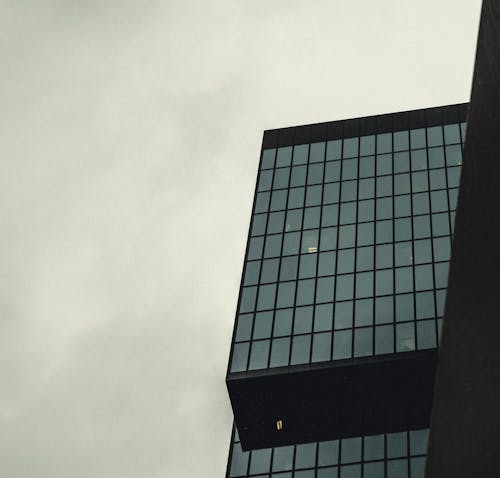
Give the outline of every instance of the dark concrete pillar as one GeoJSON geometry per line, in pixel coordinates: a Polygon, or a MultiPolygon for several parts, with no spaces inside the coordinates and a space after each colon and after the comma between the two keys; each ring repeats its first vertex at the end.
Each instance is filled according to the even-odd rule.
{"type": "Polygon", "coordinates": [[[436,380],[426,478],[500,477],[500,0],[484,0],[482,9],[463,163],[461,189],[459,196],[444,323],[436,380]]]}

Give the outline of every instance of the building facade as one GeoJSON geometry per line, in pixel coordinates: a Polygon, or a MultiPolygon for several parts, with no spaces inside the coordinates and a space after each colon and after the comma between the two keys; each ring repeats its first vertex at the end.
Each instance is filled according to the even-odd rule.
{"type": "Polygon", "coordinates": [[[334,478],[423,477],[437,353],[444,310],[452,236],[461,169],[467,104],[442,107],[267,131],[264,135],[226,383],[236,419],[226,477],[334,478]]]}

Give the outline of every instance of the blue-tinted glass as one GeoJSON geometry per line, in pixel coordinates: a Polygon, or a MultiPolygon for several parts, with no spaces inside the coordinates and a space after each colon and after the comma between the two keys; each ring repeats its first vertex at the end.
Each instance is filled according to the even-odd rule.
{"type": "Polygon", "coordinates": [[[449,124],[444,126],[444,129],[445,143],[448,144],[460,143],[460,138],[459,125],[457,124],[449,124]]]}
{"type": "Polygon", "coordinates": [[[268,338],[271,336],[271,331],[272,325],[273,315],[272,311],[267,311],[265,312],[259,312],[255,314],[255,319],[253,335],[253,339],[257,339],[268,338]]]}
{"type": "Polygon", "coordinates": [[[342,180],[351,179],[356,179],[358,175],[357,174],[357,158],[353,158],[351,159],[347,159],[342,161],[342,180]]]}
{"type": "Polygon", "coordinates": [[[356,298],[363,298],[373,296],[373,287],[374,281],[373,276],[373,272],[359,272],[356,277],[356,298]]]}
{"type": "Polygon", "coordinates": [[[319,163],[315,164],[310,164],[308,170],[308,176],[307,183],[310,184],[317,184],[322,182],[323,180],[323,163],[319,163]]]}
{"type": "Polygon", "coordinates": [[[394,146],[394,151],[399,151],[408,150],[409,148],[409,142],[408,131],[397,131],[399,132],[394,132],[393,136],[394,146]]]}
{"type": "Polygon", "coordinates": [[[321,162],[325,160],[325,149],[326,143],[324,142],[320,142],[316,143],[312,143],[310,147],[309,160],[310,163],[321,162]]]}
{"type": "Polygon", "coordinates": [[[392,325],[384,325],[380,326],[375,326],[375,354],[394,353],[394,347],[393,343],[394,337],[393,338],[394,332],[392,325]]]}
{"type": "Polygon", "coordinates": [[[288,209],[303,207],[304,203],[304,195],[305,189],[304,187],[301,187],[297,188],[293,188],[289,190],[288,203],[288,209]]]}
{"type": "Polygon", "coordinates": [[[313,339],[312,362],[326,361],[331,359],[331,333],[327,333],[313,334],[313,339]]]}
{"type": "Polygon", "coordinates": [[[326,182],[330,182],[339,181],[340,179],[340,175],[341,163],[336,161],[334,162],[326,163],[324,173],[324,181],[326,182]]]}
{"type": "Polygon", "coordinates": [[[408,152],[402,152],[398,153],[394,153],[394,173],[401,173],[409,171],[410,158],[408,152]]]}
{"type": "Polygon", "coordinates": [[[327,146],[326,160],[328,161],[340,159],[342,150],[342,140],[331,140],[333,141],[328,141],[327,146]]]}
{"type": "Polygon", "coordinates": [[[396,321],[400,322],[403,321],[409,321],[414,319],[414,313],[413,294],[404,294],[396,296],[396,321]]]}
{"type": "Polygon", "coordinates": [[[318,246],[318,230],[308,230],[303,232],[302,236],[301,253],[316,253],[318,246]]]}
{"type": "Polygon", "coordinates": [[[394,224],[395,230],[395,240],[400,241],[411,240],[411,218],[402,218],[400,219],[396,219],[394,224]]]}
{"type": "Polygon", "coordinates": [[[294,147],[293,155],[293,159],[292,163],[295,165],[301,164],[305,164],[307,162],[309,145],[307,144],[303,144],[305,145],[298,145],[294,147]]]}
{"type": "Polygon", "coordinates": [[[354,272],[354,265],[355,249],[346,249],[344,250],[339,250],[337,256],[337,274],[347,273],[354,272]]]}
{"type": "Polygon", "coordinates": [[[407,459],[399,459],[397,460],[391,460],[387,462],[387,478],[408,478],[407,459]]]}
{"type": "Polygon", "coordinates": [[[361,300],[357,300],[355,308],[355,326],[359,326],[372,325],[373,323],[373,299],[365,299],[361,300]]]}
{"type": "Polygon", "coordinates": [[[287,199],[287,195],[288,191],[285,189],[286,190],[281,190],[273,191],[272,194],[270,209],[272,211],[284,209],[286,208],[287,199]]]}
{"type": "Polygon", "coordinates": [[[445,150],[446,156],[446,162],[447,166],[452,166],[461,165],[462,161],[462,153],[461,146],[457,144],[458,145],[446,146],[445,150]]]}
{"type": "Polygon", "coordinates": [[[290,347],[290,338],[282,338],[280,339],[276,339],[272,341],[272,346],[270,362],[270,367],[285,366],[288,364],[289,351],[290,347]]]}
{"type": "Polygon", "coordinates": [[[293,365],[301,363],[305,363],[309,362],[311,335],[303,335],[301,336],[294,336],[292,344],[292,354],[290,364],[293,365]]]}
{"type": "MultiPolygon", "coordinates": [[[[262,264],[261,283],[276,282],[278,275],[279,259],[267,259],[269,260],[264,260],[262,264]]],[[[252,265],[257,264],[258,266],[258,262],[257,262],[247,264],[252,265]]]]}
{"type": "Polygon", "coordinates": [[[357,271],[361,271],[373,269],[373,249],[372,245],[367,247],[357,247],[357,254],[356,267],[357,271]]]}
{"type": "Polygon", "coordinates": [[[430,239],[425,239],[423,240],[416,240],[414,243],[414,263],[417,264],[431,262],[432,258],[431,242],[430,239]]]}
{"type": "Polygon", "coordinates": [[[393,244],[386,244],[384,245],[380,245],[376,246],[376,268],[378,269],[392,267],[393,265],[393,244]]]}
{"type": "Polygon", "coordinates": [[[341,200],[342,202],[349,201],[354,201],[358,198],[356,198],[357,192],[357,181],[344,181],[343,183],[342,181],[341,194],[341,200]]]}
{"type": "Polygon", "coordinates": [[[412,173],[412,191],[415,193],[429,190],[427,171],[423,171],[421,172],[416,172],[412,173]]]}
{"type": "Polygon", "coordinates": [[[392,196],[387,198],[376,199],[376,219],[387,219],[393,217],[392,200],[392,196]]]}
{"type": "Polygon", "coordinates": [[[375,152],[375,138],[374,134],[369,136],[364,136],[360,137],[360,156],[364,156],[376,153],[375,152]]]}
{"type": "Polygon", "coordinates": [[[286,188],[288,187],[290,171],[290,168],[281,168],[275,170],[273,184],[273,189],[277,189],[286,188]]]}
{"type": "Polygon", "coordinates": [[[284,234],[283,249],[283,255],[288,255],[297,254],[299,250],[300,238],[300,232],[293,232],[284,234]]]}
{"type": "Polygon", "coordinates": [[[310,307],[297,307],[295,310],[295,320],[293,324],[293,334],[304,334],[311,333],[312,328],[312,324],[313,308],[309,306],[310,307]]]}
{"type": "Polygon", "coordinates": [[[335,274],[335,264],[336,254],[334,250],[329,252],[321,252],[319,255],[318,272],[318,276],[331,275],[335,274]]]}
{"type": "Polygon", "coordinates": [[[364,439],[364,460],[375,460],[384,458],[384,435],[374,435],[372,436],[366,436],[364,439]]]}
{"type": "Polygon", "coordinates": [[[282,471],[291,470],[293,465],[293,446],[285,446],[283,447],[278,447],[274,448],[273,461],[272,471],[282,471]]]}
{"type": "Polygon", "coordinates": [[[452,210],[456,209],[457,200],[458,194],[458,189],[456,188],[454,189],[449,189],[448,192],[450,208],[452,210]]]}
{"type": "Polygon", "coordinates": [[[411,242],[403,242],[395,244],[395,266],[410,265],[413,263],[413,259],[412,246],[411,242]]]}
{"type": "Polygon", "coordinates": [[[363,328],[361,329],[355,329],[354,342],[354,356],[357,357],[371,355],[373,354],[372,337],[372,328],[363,328]]]}
{"type": "Polygon", "coordinates": [[[438,317],[442,317],[444,315],[444,311],[446,295],[446,291],[442,290],[437,290],[436,293],[436,305],[437,315],[438,317]]]}
{"type": "Polygon", "coordinates": [[[393,192],[392,187],[393,189],[393,185],[392,176],[384,176],[376,178],[376,183],[377,197],[390,196],[392,196],[393,192]]]}
{"type": "Polygon", "coordinates": [[[446,177],[445,170],[444,168],[440,168],[438,169],[430,170],[429,173],[430,188],[431,190],[440,189],[446,188],[446,177]]]}
{"type": "Polygon", "coordinates": [[[231,372],[237,372],[246,370],[247,366],[248,355],[249,349],[249,342],[245,342],[241,343],[234,344],[234,347],[231,365],[231,372]]]}
{"type": "Polygon", "coordinates": [[[376,298],[375,303],[375,324],[393,323],[393,297],[391,296],[389,297],[380,297],[376,298]]]}
{"type": "Polygon", "coordinates": [[[436,146],[441,146],[443,143],[443,135],[442,126],[434,126],[436,127],[431,127],[427,129],[427,135],[428,145],[429,147],[436,146]]]}
{"type": "Polygon", "coordinates": [[[361,440],[360,436],[355,438],[349,438],[341,440],[341,463],[348,463],[357,462],[361,461],[361,440]]]}
{"type": "Polygon", "coordinates": [[[276,167],[289,166],[291,162],[292,153],[292,149],[291,145],[286,147],[282,147],[278,148],[276,163],[276,167]]]}
{"type": "Polygon", "coordinates": [[[317,254],[304,254],[306,255],[301,255],[300,259],[299,278],[308,278],[316,276],[316,270],[317,254]]]}
{"type": "Polygon", "coordinates": [[[384,462],[380,461],[379,462],[363,463],[363,478],[386,478],[385,473],[384,462]]]}
{"type": "Polygon", "coordinates": [[[428,437],[429,431],[428,429],[424,429],[420,430],[410,431],[410,455],[422,455],[426,454],[427,450],[428,437]]]}
{"type": "Polygon", "coordinates": [[[357,229],[357,240],[358,246],[369,245],[374,244],[374,222],[364,223],[358,224],[357,229]]]}
{"type": "Polygon", "coordinates": [[[318,443],[318,466],[336,465],[338,463],[339,443],[338,439],[331,441],[326,441],[318,443]]]}
{"type": "MultiPolygon", "coordinates": [[[[302,227],[302,221],[303,209],[295,209],[293,210],[289,210],[286,215],[285,232],[300,230],[302,227]]],[[[273,214],[282,214],[280,212],[273,214]]],[[[275,232],[280,232],[279,230],[275,232]]]]}
{"type": "Polygon", "coordinates": [[[238,341],[245,341],[250,340],[253,321],[253,314],[240,314],[238,317],[238,322],[235,340],[238,341]]]}
{"type": "Polygon", "coordinates": [[[273,170],[264,170],[260,172],[258,186],[258,191],[262,191],[271,189],[272,180],[273,174],[273,170]]]}
{"type": "Polygon", "coordinates": [[[299,165],[301,166],[294,166],[290,169],[292,169],[291,173],[290,184],[291,187],[296,186],[301,186],[305,185],[306,180],[307,166],[303,165],[299,165]]]}
{"type": "Polygon", "coordinates": [[[422,128],[418,129],[410,130],[410,139],[411,149],[414,149],[425,148],[426,146],[425,128],[422,128]]]}
{"type": "Polygon", "coordinates": [[[268,360],[270,340],[262,340],[262,341],[252,342],[251,349],[250,359],[248,369],[251,370],[266,368],[268,360]]]}
{"type": "Polygon", "coordinates": [[[422,214],[428,214],[430,209],[429,206],[429,196],[427,192],[422,193],[412,194],[413,204],[413,215],[422,214]]]}
{"type": "Polygon", "coordinates": [[[337,228],[333,227],[329,228],[321,228],[321,234],[320,249],[323,251],[337,248],[336,247],[337,239],[337,228]]]}
{"type": "Polygon", "coordinates": [[[395,286],[396,290],[396,293],[405,292],[410,292],[413,288],[413,279],[412,268],[408,267],[402,267],[396,269],[396,282],[395,286]]]}
{"type": "Polygon", "coordinates": [[[292,256],[290,257],[284,257],[281,259],[280,274],[280,281],[296,279],[298,270],[298,256],[292,256]]]}
{"type": "Polygon", "coordinates": [[[441,238],[437,238],[433,240],[434,250],[434,260],[436,261],[449,260],[451,251],[450,250],[450,237],[443,237],[441,238]]]}
{"type": "Polygon", "coordinates": [[[358,138],[346,138],[345,140],[344,138],[343,151],[343,157],[345,158],[349,158],[356,157],[358,154],[358,138]]]}
{"type": "Polygon", "coordinates": [[[279,233],[283,231],[283,228],[285,213],[283,210],[278,212],[270,213],[269,216],[267,228],[267,234],[279,233]]]}
{"type": "Polygon", "coordinates": [[[430,226],[429,215],[425,215],[423,216],[417,216],[413,218],[413,226],[414,238],[416,239],[430,237],[430,226]]]}
{"type": "Polygon", "coordinates": [[[334,333],[333,358],[336,359],[350,358],[352,355],[351,348],[352,350],[352,330],[339,330],[334,333]]]}
{"type": "Polygon", "coordinates": [[[254,215],[253,219],[252,228],[252,236],[261,235],[265,233],[266,224],[267,220],[267,214],[257,214],[259,215],[254,215]]]}
{"type": "Polygon", "coordinates": [[[333,298],[335,286],[335,277],[321,277],[323,278],[318,278],[317,282],[316,293],[316,303],[326,302],[333,301],[333,298]]]}
{"type": "Polygon", "coordinates": [[[387,153],[391,151],[392,149],[392,137],[391,133],[385,133],[383,134],[378,134],[377,137],[377,153],[387,153]]]}
{"type": "Polygon", "coordinates": [[[248,262],[245,269],[244,285],[254,285],[258,283],[260,270],[260,261],[256,261],[252,262],[248,262]]]}
{"type": "Polygon", "coordinates": [[[340,470],[340,478],[361,478],[361,465],[357,464],[355,465],[350,465],[342,466],[340,470]]]}
{"type": "Polygon", "coordinates": [[[273,335],[276,336],[290,335],[292,329],[293,309],[280,309],[282,310],[277,310],[275,314],[274,327],[273,335]]]}
{"type": "Polygon", "coordinates": [[[338,221],[338,211],[339,207],[337,204],[331,205],[323,206],[322,211],[322,227],[332,226],[337,225],[338,221]]]}
{"type": "Polygon", "coordinates": [[[404,352],[411,351],[415,350],[415,343],[414,322],[405,322],[407,323],[396,324],[396,352],[404,352]]]}
{"type": "Polygon", "coordinates": [[[271,449],[262,449],[258,450],[253,450],[251,453],[250,470],[250,474],[256,474],[269,472],[270,467],[271,453],[271,449]]]}
{"type": "Polygon", "coordinates": [[[306,279],[298,281],[297,292],[296,304],[301,305],[312,304],[314,301],[314,293],[315,279],[306,279]]]}
{"type": "Polygon", "coordinates": [[[339,329],[343,328],[352,327],[353,315],[353,301],[348,301],[346,302],[337,302],[335,308],[335,329],[339,329]]]}
{"type": "Polygon", "coordinates": [[[373,178],[368,178],[366,179],[360,179],[359,182],[359,198],[360,200],[373,198],[375,195],[375,179],[373,178]]]}
{"type": "Polygon", "coordinates": [[[366,178],[371,177],[375,175],[375,160],[374,156],[368,156],[360,158],[359,163],[359,178],[366,178]]]}
{"type": "Polygon", "coordinates": [[[257,287],[244,287],[242,291],[240,307],[240,313],[246,312],[250,312],[254,310],[257,292],[257,287]]]}
{"type": "Polygon", "coordinates": [[[430,148],[428,151],[429,168],[437,168],[444,167],[445,163],[444,158],[444,148],[442,147],[439,147],[435,148],[430,148]]]}
{"type": "Polygon", "coordinates": [[[339,226],[339,247],[342,248],[353,247],[355,244],[355,236],[356,226],[354,225],[339,226]]]}
{"type": "Polygon", "coordinates": [[[281,308],[282,307],[288,307],[293,306],[294,302],[295,294],[295,288],[296,284],[294,280],[293,282],[288,282],[280,283],[278,287],[278,293],[276,306],[281,308]]]}
{"type": "Polygon", "coordinates": [[[412,171],[419,171],[423,169],[427,169],[427,153],[425,149],[419,149],[411,152],[411,167],[412,171]]]}
{"type": "Polygon", "coordinates": [[[261,212],[265,212],[268,210],[270,197],[270,192],[261,192],[256,194],[255,210],[254,210],[256,213],[261,212]]]}
{"type": "Polygon", "coordinates": [[[275,159],[276,149],[272,148],[274,149],[268,149],[263,151],[262,156],[262,162],[261,167],[262,169],[266,169],[274,167],[274,163],[275,159]]]}
{"type": "Polygon", "coordinates": [[[393,236],[392,231],[393,233],[392,220],[387,220],[383,221],[376,221],[376,242],[378,243],[393,242],[393,236]]]}
{"type": "Polygon", "coordinates": [[[358,221],[362,222],[365,221],[370,221],[374,219],[374,200],[366,200],[364,201],[360,201],[358,204],[358,221]]]}
{"type": "Polygon", "coordinates": [[[458,165],[458,167],[448,167],[447,169],[448,179],[448,183],[449,187],[459,187],[461,169],[458,165]]]}
{"type": "Polygon", "coordinates": [[[336,300],[341,300],[352,299],[354,291],[353,289],[354,283],[354,274],[345,274],[347,275],[337,276],[336,300]]]}
{"type": "Polygon", "coordinates": [[[281,250],[282,234],[278,234],[274,235],[268,236],[267,235],[265,244],[264,255],[265,258],[271,257],[275,257],[280,255],[281,250]]]}
{"type": "Polygon", "coordinates": [[[240,444],[234,444],[232,454],[231,460],[230,477],[242,476],[247,474],[248,461],[249,457],[249,452],[243,452],[240,444]]]}
{"type": "Polygon", "coordinates": [[[410,216],[411,214],[411,199],[410,195],[403,195],[394,197],[394,201],[395,217],[410,216]]]}
{"type": "Polygon", "coordinates": [[[317,228],[319,227],[320,220],[320,216],[321,208],[319,207],[310,207],[305,209],[304,216],[304,220],[303,227],[304,229],[317,228]]]}
{"type": "MultiPolygon", "coordinates": [[[[294,474],[294,478],[315,478],[315,471],[312,469],[308,469],[310,470],[295,471],[294,474]]],[[[277,476],[276,478],[280,478],[282,477],[277,476]]]]}
{"type": "Polygon", "coordinates": [[[381,175],[390,174],[392,173],[392,155],[390,154],[385,154],[381,155],[378,155],[376,161],[377,165],[376,170],[377,168],[377,175],[381,175]]]}
{"type": "Polygon", "coordinates": [[[425,468],[426,458],[424,457],[421,457],[417,458],[413,458],[410,460],[411,474],[411,478],[424,478],[425,474],[425,468]]]}
{"type": "Polygon", "coordinates": [[[418,349],[436,348],[436,331],[435,320],[425,320],[417,322],[417,339],[418,349]]]}
{"type": "Polygon", "coordinates": [[[376,270],[376,295],[380,295],[391,294],[393,293],[393,273],[392,269],[388,270],[376,270]]]}
{"type": "Polygon", "coordinates": [[[333,314],[333,303],[327,304],[322,304],[315,306],[314,330],[315,332],[329,330],[332,328],[333,314]]]}
{"type": "Polygon", "coordinates": [[[420,292],[416,294],[416,316],[417,320],[421,319],[432,318],[435,316],[434,307],[434,292],[420,292]]]}
{"type": "Polygon", "coordinates": [[[269,309],[274,307],[274,303],[276,290],[276,284],[271,284],[265,285],[260,286],[258,296],[257,306],[257,310],[262,310],[269,309]]]}
{"type": "Polygon", "coordinates": [[[433,281],[432,266],[430,265],[415,266],[415,289],[420,290],[433,289],[433,281]]]}
{"type": "Polygon", "coordinates": [[[394,176],[394,190],[395,194],[406,194],[410,192],[410,175],[407,173],[401,173],[403,174],[398,174],[394,176]]]}
{"type": "Polygon", "coordinates": [[[323,202],[324,204],[333,203],[339,202],[339,198],[340,190],[339,183],[330,183],[324,185],[323,198],[323,202]]]}

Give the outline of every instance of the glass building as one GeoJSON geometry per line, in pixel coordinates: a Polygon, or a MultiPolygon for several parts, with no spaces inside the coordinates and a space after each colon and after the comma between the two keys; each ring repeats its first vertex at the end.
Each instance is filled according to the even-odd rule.
{"type": "Polygon", "coordinates": [[[437,351],[443,314],[454,219],[459,184],[467,104],[449,106],[267,131],[264,135],[226,383],[236,419],[226,477],[264,477],[299,478],[423,477],[437,351]]]}

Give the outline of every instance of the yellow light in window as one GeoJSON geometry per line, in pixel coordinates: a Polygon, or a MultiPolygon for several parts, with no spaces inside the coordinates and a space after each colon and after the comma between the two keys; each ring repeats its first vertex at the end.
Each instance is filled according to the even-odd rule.
{"type": "Polygon", "coordinates": [[[282,430],[283,426],[283,423],[281,419],[277,420],[276,424],[277,430],[282,430]]]}
{"type": "Polygon", "coordinates": [[[313,247],[308,247],[307,251],[309,252],[307,253],[316,253],[317,251],[317,247],[315,246],[311,246],[313,247]]]}

